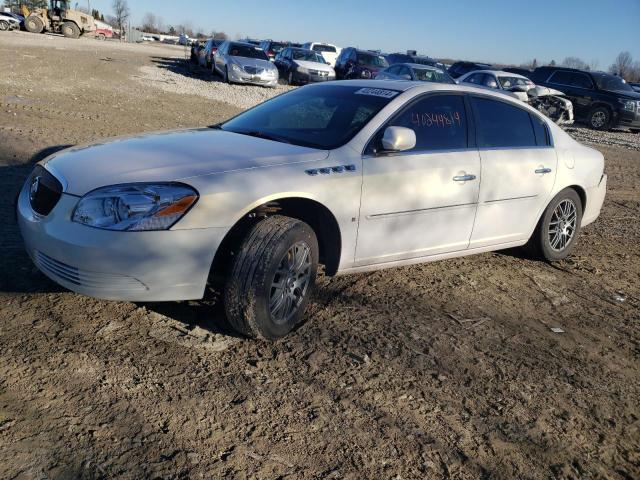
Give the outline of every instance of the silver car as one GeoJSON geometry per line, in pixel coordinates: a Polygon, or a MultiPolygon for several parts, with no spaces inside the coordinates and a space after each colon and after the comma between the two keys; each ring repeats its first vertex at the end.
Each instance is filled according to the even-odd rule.
{"type": "Polygon", "coordinates": [[[421,64],[403,63],[392,65],[379,72],[376,79],[381,80],[396,80],[423,81],[441,83],[452,84],[456,83],[450,75],[441,69],[434,67],[421,64]]]}
{"type": "Polygon", "coordinates": [[[251,84],[275,87],[278,83],[279,76],[277,68],[269,60],[265,52],[257,46],[248,43],[225,41],[218,49],[215,53],[213,63],[214,73],[219,73],[225,82],[230,83],[236,83],[251,84]]]}

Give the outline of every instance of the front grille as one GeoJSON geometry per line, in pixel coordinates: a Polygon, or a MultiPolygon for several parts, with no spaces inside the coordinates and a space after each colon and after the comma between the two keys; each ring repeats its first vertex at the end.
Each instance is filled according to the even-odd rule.
{"type": "Polygon", "coordinates": [[[77,286],[89,288],[106,292],[117,292],[144,291],[148,288],[138,280],[132,277],[121,275],[92,272],[82,270],[54,259],[40,251],[36,251],[34,255],[34,262],[41,271],[56,280],[68,283],[77,286]]]}
{"type": "Polygon", "coordinates": [[[60,199],[63,189],[61,184],[54,176],[41,166],[37,165],[29,178],[27,187],[28,189],[30,203],[33,210],[38,214],[44,216],[48,215],[56,205],[60,199]]]}
{"type": "Polygon", "coordinates": [[[328,76],[328,73],[329,72],[310,69],[309,72],[311,75],[320,77],[324,77],[328,76]]]}
{"type": "Polygon", "coordinates": [[[264,69],[262,68],[257,67],[253,66],[245,66],[243,67],[245,72],[254,75],[259,75],[263,73],[264,69]]]}

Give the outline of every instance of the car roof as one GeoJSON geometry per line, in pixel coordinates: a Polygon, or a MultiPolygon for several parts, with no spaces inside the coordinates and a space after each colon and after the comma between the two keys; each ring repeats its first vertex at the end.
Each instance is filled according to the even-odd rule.
{"type": "Polygon", "coordinates": [[[476,73],[482,73],[493,74],[499,76],[506,76],[525,79],[526,80],[528,80],[528,78],[522,75],[516,73],[499,70],[488,70],[484,69],[486,70],[474,70],[463,76],[465,76],[476,73]]]}

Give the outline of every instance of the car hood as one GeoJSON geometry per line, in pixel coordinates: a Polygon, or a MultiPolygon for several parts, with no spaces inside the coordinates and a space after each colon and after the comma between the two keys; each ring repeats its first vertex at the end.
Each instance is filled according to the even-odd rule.
{"type": "Polygon", "coordinates": [[[184,180],[192,177],[266,167],[270,166],[322,160],[328,156],[328,151],[313,149],[214,129],[204,128],[148,134],[113,139],[107,142],[75,147],[58,152],[43,161],[47,169],[62,180],[66,192],[75,195],[83,195],[92,190],[104,186],[136,182],[162,182],[184,180]]]}
{"type": "Polygon", "coordinates": [[[243,67],[246,66],[256,67],[266,69],[275,69],[275,67],[271,61],[253,58],[242,57],[236,56],[231,56],[232,60],[237,64],[243,67]]]}
{"type": "Polygon", "coordinates": [[[332,73],[334,72],[333,68],[329,65],[317,62],[308,61],[300,60],[293,61],[298,65],[304,68],[308,69],[312,69],[325,72],[332,73]]]}
{"type": "Polygon", "coordinates": [[[640,93],[634,91],[624,90],[608,90],[609,92],[617,94],[629,98],[627,99],[640,100],[640,93]]]}

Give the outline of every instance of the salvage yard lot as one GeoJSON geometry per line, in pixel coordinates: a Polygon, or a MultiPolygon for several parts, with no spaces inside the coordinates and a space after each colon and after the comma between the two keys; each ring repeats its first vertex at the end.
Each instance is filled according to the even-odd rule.
{"type": "Polygon", "coordinates": [[[515,250],[359,275],[319,279],[319,290],[306,315],[307,322],[286,339],[273,344],[240,339],[229,332],[216,301],[151,304],[100,301],[67,292],[39,274],[24,252],[12,211],[15,195],[36,161],[59,148],[137,132],[210,125],[287,88],[229,87],[202,71],[189,71],[183,48],[160,45],[129,45],[0,31],[0,252],[0,478],[227,477],[234,478],[640,478],[640,221],[640,136],[624,132],[598,133],[571,127],[570,132],[604,152],[610,188],[600,219],[585,229],[571,258],[554,266],[528,259],[515,250]]]}

